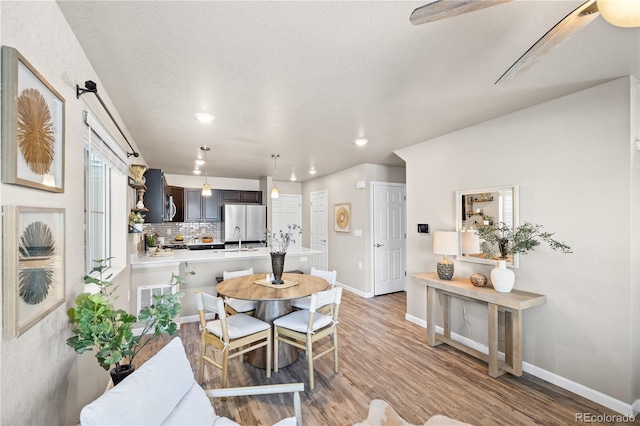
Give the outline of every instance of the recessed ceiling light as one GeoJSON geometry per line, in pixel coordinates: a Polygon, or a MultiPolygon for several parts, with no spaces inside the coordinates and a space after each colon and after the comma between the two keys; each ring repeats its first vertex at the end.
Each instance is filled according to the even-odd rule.
{"type": "Polygon", "coordinates": [[[198,120],[204,123],[208,123],[214,120],[215,117],[213,115],[206,113],[196,113],[195,116],[198,120]]]}
{"type": "Polygon", "coordinates": [[[196,166],[200,166],[205,164],[205,161],[201,159],[199,159],[195,160],[195,162],[196,166]]]}
{"type": "Polygon", "coordinates": [[[367,144],[368,143],[368,139],[362,138],[358,138],[354,140],[354,143],[359,146],[362,146],[367,144]]]}
{"type": "Polygon", "coordinates": [[[316,172],[315,168],[311,168],[309,171],[309,174],[314,175],[315,175],[317,171],[316,172]]]}
{"type": "Polygon", "coordinates": [[[197,169],[194,169],[193,171],[193,175],[194,174],[198,175],[201,174],[201,170],[197,169]]]}

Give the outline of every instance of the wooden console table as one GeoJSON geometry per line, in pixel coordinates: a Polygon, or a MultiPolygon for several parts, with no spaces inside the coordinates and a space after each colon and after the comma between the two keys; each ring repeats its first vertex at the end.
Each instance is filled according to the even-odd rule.
{"type": "Polygon", "coordinates": [[[455,277],[451,280],[440,280],[436,273],[423,273],[413,275],[419,282],[427,287],[427,333],[429,346],[435,346],[444,343],[489,363],[489,375],[494,378],[508,372],[516,376],[522,376],[522,311],[545,303],[545,296],[537,294],[515,290],[509,293],[501,293],[496,291],[491,287],[475,287],[466,279],[455,277]],[[489,351],[487,355],[452,339],[450,330],[451,316],[450,301],[451,297],[488,304],[489,351]],[[505,311],[505,362],[500,362],[498,358],[498,311],[505,311]],[[443,334],[435,332],[435,311],[439,293],[443,295],[443,334]]]}

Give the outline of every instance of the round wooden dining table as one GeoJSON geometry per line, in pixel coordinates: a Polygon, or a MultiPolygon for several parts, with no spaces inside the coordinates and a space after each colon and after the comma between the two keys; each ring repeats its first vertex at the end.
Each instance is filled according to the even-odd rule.
{"type": "MultiPolygon", "coordinates": [[[[255,314],[256,318],[272,324],[273,320],[292,312],[291,300],[308,296],[317,292],[329,289],[330,285],[327,281],[319,277],[305,274],[284,274],[281,278],[286,282],[294,282],[298,284],[288,287],[271,287],[255,283],[266,278],[266,274],[256,274],[232,278],[220,282],[216,287],[217,294],[221,296],[254,301],[258,302],[255,314]]],[[[278,349],[278,365],[283,367],[291,364],[297,360],[298,354],[298,349],[291,345],[273,342],[280,345],[278,349]]],[[[265,368],[265,348],[260,348],[248,353],[248,361],[251,365],[261,368],[265,368]]]]}

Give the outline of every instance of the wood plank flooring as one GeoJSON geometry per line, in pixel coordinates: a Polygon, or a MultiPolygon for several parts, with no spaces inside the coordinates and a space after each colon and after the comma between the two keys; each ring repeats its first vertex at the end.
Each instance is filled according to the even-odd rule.
{"type": "MultiPolygon", "coordinates": [[[[616,414],[610,410],[526,373],[519,378],[507,374],[495,379],[489,377],[487,364],[445,345],[433,348],[427,345],[426,330],[405,320],[406,293],[398,293],[366,299],[345,291],[340,311],[339,338],[339,373],[334,373],[332,355],[327,355],[316,362],[315,374],[316,386],[313,391],[308,389],[306,356],[302,352],[297,362],[280,370],[267,380],[264,371],[238,359],[230,361],[229,387],[296,382],[304,382],[306,390],[302,395],[302,414],[305,425],[345,425],[363,421],[367,417],[369,402],[373,399],[385,399],[404,419],[413,424],[422,424],[433,415],[441,414],[476,425],[563,425],[575,423],[575,413],[616,414]]],[[[243,425],[271,425],[281,419],[293,415],[291,395],[269,395],[253,397],[239,397],[213,401],[217,414],[231,418],[243,425]]],[[[197,368],[199,349],[198,323],[182,324],[178,334],[183,341],[194,372],[197,368]]],[[[165,336],[148,345],[136,360],[138,364],[152,355],[169,341],[171,337],[165,336]]],[[[203,387],[215,388],[220,386],[219,370],[207,365],[203,387]]]]}

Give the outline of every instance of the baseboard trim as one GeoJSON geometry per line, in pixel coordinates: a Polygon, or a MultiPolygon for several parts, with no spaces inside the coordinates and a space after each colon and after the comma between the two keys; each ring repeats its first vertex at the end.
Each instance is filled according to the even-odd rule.
{"type": "MultiPolygon", "coordinates": [[[[624,415],[635,416],[640,413],[640,399],[636,400],[631,405],[566,378],[541,368],[527,362],[523,362],[523,371],[557,386],[581,396],[624,415]]],[[[459,335],[455,333],[451,333],[452,339],[485,354],[488,354],[488,347],[467,337],[459,335]]],[[[406,313],[405,319],[410,322],[420,326],[426,329],[426,321],[406,313]]],[[[443,331],[441,327],[436,327],[436,331],[442,333],[443,331]]],[[[502,358],[505,355],[500,352],[502,358]]]]}
{"type": "Polygon", "coordinates": [[[374,292],[366,293],[368,292],[363,292],[352,287],[348,286],[343,283],[340,282],[336,282],[336,286],[337,285],[352,293],[364,298],[370,298],[374,296],[374,292]]]}

